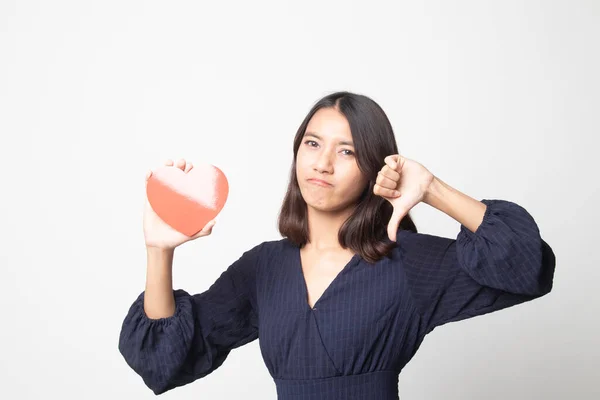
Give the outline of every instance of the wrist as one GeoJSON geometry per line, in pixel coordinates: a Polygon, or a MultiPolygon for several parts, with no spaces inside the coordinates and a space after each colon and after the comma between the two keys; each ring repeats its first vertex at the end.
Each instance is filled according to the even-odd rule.
{"type": "Polygon", "coordinates": [[[442,183],[435,175],[427,188],[423,197],[423,202],[433,207],[437,200],[443,196],[444,185],[442,183]]]}
{"type": "Polygon", "coordinates": [[[175,248],[161,247],[146,245],[146,251],[148,255],[155,256],[160,256],[162,257],[167,256],[171,256],[174,254],[175,248]]]}

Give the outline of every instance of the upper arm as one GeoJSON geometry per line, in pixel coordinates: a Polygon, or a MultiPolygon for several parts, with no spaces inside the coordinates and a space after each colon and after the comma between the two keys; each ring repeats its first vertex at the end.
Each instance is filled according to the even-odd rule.
{"type": "Polygon", "coordinates": [[[543,296],[551,290],[555,261],[554,254],[546,242],[541,239],[538,228],[533,219],[523,208],[511,202],[496,200],[483,200],[487,207],[483,222],[475,233],[462,226],[456,239],[400,230],[397,237],[402,261],[412,297],[421,313],[427,332],[444,323],[468,318],[498,310],[543,296]]]}

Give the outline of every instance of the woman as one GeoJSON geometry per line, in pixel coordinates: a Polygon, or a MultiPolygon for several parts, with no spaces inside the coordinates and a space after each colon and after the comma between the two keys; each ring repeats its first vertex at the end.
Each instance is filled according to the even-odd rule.
{"type": "MultiPolygon", "coordinates": [[[[148,260],[146,290],[134,301],[123,323],[118,347],[127,362],[143,379],[156,395],[206,376],[222,365],[231,350],[258,338],[263,359],[276,384],[278,399],[398,399],[398,375],[420,346],[426,334],[442,324],[496,311],[541,297],[551,291],[556,257],[541,237],[535,221],[523,207],[505,200],[476,200],[448,186],[419,163],[399,155],[391,125],[382,109],[369,97],[341,91],[327,96],[314,105],[301,125],[294,140],[294,158],[289,186],[278,221],[282,240],[264,241],[244,253],[203,293],[193,295],[171,287],[172,251],[183,242],[211,234],[214,221],[190,239],[165,226],[147,204],[144,223],[148,260]],[[443,212],[462,224],[456,240],[418,233],[408,212],[421,201],[443,212]]],[[[181,159],[174,167],[189,171],[193,166],[181,159]]]]}

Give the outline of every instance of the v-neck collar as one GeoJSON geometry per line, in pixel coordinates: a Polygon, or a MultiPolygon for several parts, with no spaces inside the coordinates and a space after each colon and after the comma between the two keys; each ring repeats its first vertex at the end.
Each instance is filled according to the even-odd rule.
{"type": "Polygon", "coordinates": [[[341,275],[345,273],[348,268],[356,263],[359,259],[359,254],[355,253],[351,259],[346,264],[334,278],[326,288],[318,299],[317,299],[312,308],[308,302],[308,289],[306,280],[302,266],[302,262],[300,248],[289,241],[291,248],[294,253],[294,268],[298,273],[301,289],[302,287],[301,293],[302,295],[301,302],[308,310],[316,310],[318,306],[321,302],[328,294],[340,279],[341,275]]]}

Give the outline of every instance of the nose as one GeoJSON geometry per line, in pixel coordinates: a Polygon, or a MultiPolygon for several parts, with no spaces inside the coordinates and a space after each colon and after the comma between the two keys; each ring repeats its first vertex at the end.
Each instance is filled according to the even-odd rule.
{"type": "Polygon", "coordinates": [[[326,172],[331,174],[333,171],[333,165],[330,152],[326,151],[321,151],[318,155],[315,160],[314,165],[314,169],[320,173],[324,173],[326,172]]]}

